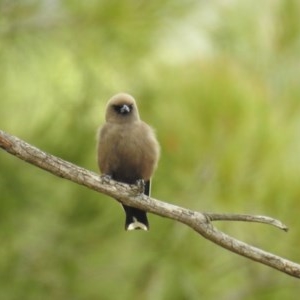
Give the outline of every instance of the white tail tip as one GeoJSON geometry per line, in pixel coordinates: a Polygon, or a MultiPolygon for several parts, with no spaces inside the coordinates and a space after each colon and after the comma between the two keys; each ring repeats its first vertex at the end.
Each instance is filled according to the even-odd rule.
{"type": "Polygon", "coordinates": [[[146,231],[148,231],[149,230],[147,226],[144,224],[140,222],[135,218],[133,218],[134,220],[135,221],[130,224],[129,223],[128,227],[125,229],[129,231],[132,230],[136,230],[140,229],[146,231]]]}

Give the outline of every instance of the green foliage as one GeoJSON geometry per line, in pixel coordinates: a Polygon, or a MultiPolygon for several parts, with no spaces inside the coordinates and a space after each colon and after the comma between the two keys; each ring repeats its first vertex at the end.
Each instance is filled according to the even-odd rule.
{"type": "MultiPolygon", "coordinates": [[[[245,241],[295,261],[300,261],[299,244],[300,225],[298,220],[300,159],[299,76],[299,6],[298,1],[215,1],[107,1],[1,1],[0,6],[0,128],[46,151],[96,172],[95,139],[97,128],[103,122],[106,100],[116,92],[127,91],[137,98],[142,118],[156,128],[162,151],[159,167],[153,181],[153,197],[200,211],[231,212],[269,215],[279,218],[290,227],[290,232],[285,234],[263,225],[252,224],[218,223],[219,228],[245,241]],[[193,38],[179,34],[182,27],[193,33],[193,38]],[[190,49],[198,49],[191,55],[190,49]]],[[[230,253],[210,243],[182,225],[156,216],[150,215],[151,229],[149,233],[123,231],[124,215],[119,205],[106,197],[48,174],[1,151],[0,158],[0,299],[197,299],[291,299],[300,293],[298,282],[293,278],[230,253]]]]}

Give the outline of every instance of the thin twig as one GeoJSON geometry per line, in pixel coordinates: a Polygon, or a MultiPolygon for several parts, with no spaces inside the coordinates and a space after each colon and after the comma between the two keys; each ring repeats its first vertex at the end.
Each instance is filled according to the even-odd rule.
{"type": "Polygon", "coordinates": [[[276,219],[266,216],[255,215],[239,214],[229,214],[223,213],[225,214],[212,213],[204,212],[206,213],[202,213],[208,217],[210,221],[235,221],[254,222],[268,224],[287,232],[288,231],[288,227],[280,221],[276,219]]]}
{"type": "Polygon", "coordinates": [[[216,244],[233,252],[271,267],[294,277],[300,278],[300,265],[296,263],[254,247],[229,236],[215,228],[212,224],[212,221],[223,220],[259,222],[270,224],[285,230],[288,228],[279,221],[268,217],[243,215],[203,213],[197,212],[151,198],[140,193],[139,187],[125,184],[104,178],[92,172],[44,152],[23,141],[0,130],[0,147],[9,153],[18,157],[57,176],[64,178],[110,196],[127,205],[139,208],[157,215],[175,220],[187,225],[204,237],[216,244]]]}

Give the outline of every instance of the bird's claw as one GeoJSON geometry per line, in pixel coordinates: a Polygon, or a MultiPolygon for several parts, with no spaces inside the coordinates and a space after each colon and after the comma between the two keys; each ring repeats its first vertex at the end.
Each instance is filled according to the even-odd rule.
{"type": "Polygon", "coordinates": [[[140,193],[144,193],[145,187],[145,181],[143,179],[139,179],[136,181],[136,185],[140,193]]]}
{"type": "Polygon", "coordinates": [[[102,183],[110,183],[111,179],[112,181],[112,176],[107,174],[103,174],[100,176],[102,181],[104,182],[102,183]]]}

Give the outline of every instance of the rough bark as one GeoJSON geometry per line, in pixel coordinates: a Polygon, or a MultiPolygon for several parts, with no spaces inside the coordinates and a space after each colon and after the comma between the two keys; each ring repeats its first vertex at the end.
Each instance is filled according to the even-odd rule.
{"type": "Polygon", "coordinates": [[[47,171],[55,175],[69,180],[116,199],[116,198],[124,204],[139,208],[154,214],[172,219],[182,223],[188,226],[207,239],[220,246],[238,254],[271,267],[294,277],[300,278],[300,265],[286,259],[247,244],[232,237],[218,230],[212,223],[214,221],[235,221],[258,222],[272,225],[281,229],[287,232],[287,227],[278,220],[264,216],[257,216],[233,214],[224,214],[197,212],[152,198],[148,197],[141,193],[141,185],[129,185],[114,181],[107,177],[102,177],[97,174],[62,159],[46,153],[14,136],[0,130],[0,147],[9,153],[23,160],[47,171]]]}

